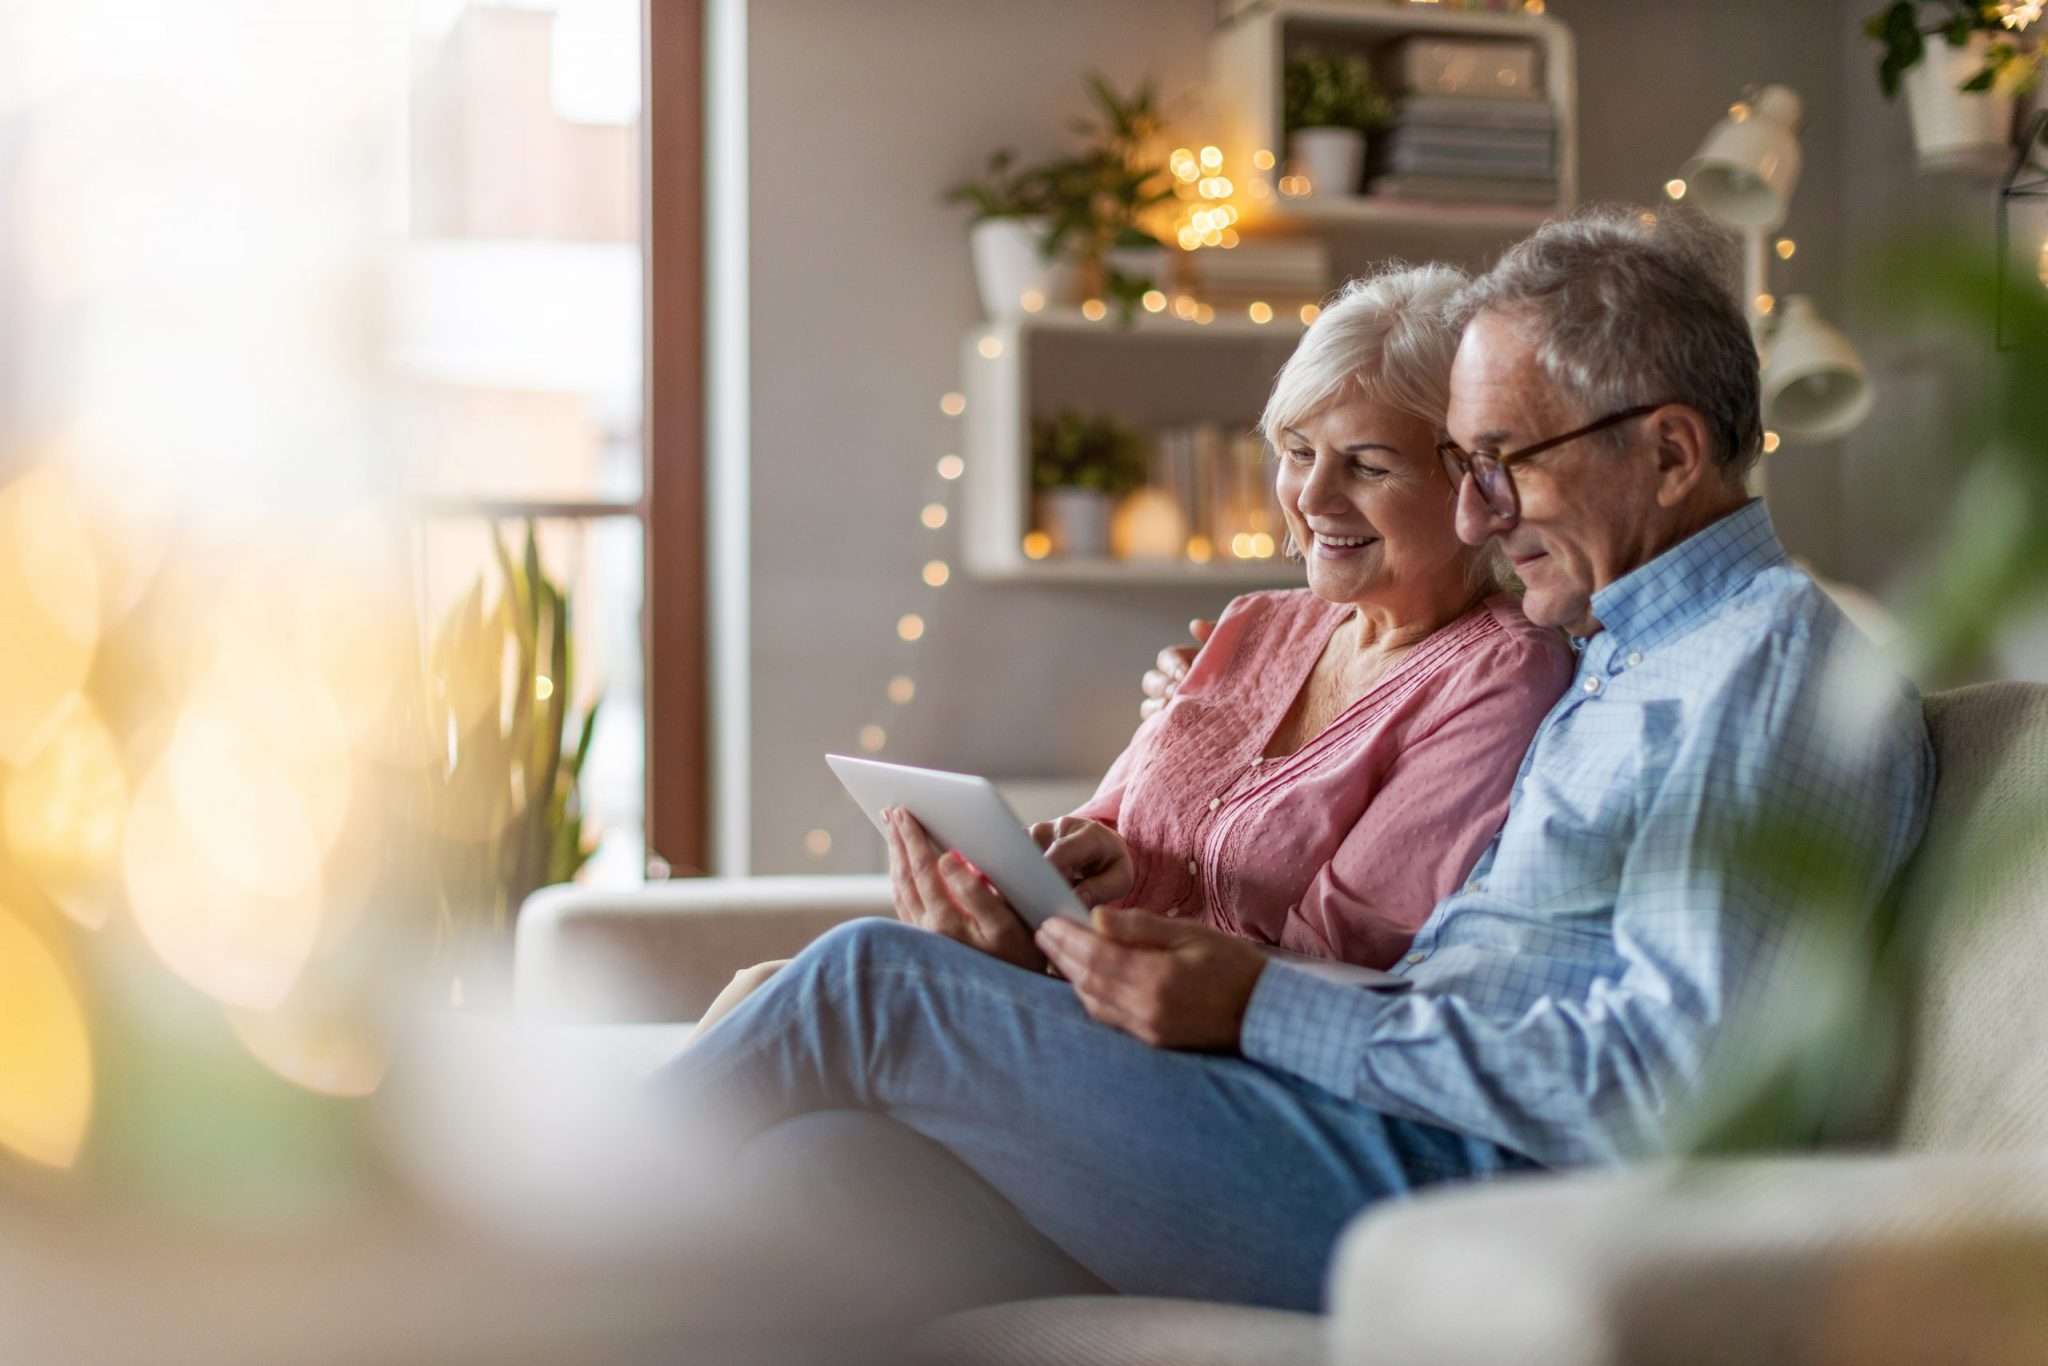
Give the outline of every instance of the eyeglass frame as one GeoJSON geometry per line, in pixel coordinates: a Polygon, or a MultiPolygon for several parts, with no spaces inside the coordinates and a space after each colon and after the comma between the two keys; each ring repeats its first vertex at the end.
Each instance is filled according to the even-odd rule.
{"type": "Polygon", "coordinates": [[[1463,479],[1469,474],[1478,485],[1481,498],[1496,516],[1511,520],[1520,516],[1519,491],[1509,470],[1511,465],[1630,420],[1648,415],[1680,400],[1667,400],[1662,402],[1633,406],[1613,413],[1567,433],[1542,440],[1510,452],[1467,451],[1454,440],[1447,438],[1437,443],[1436,449],[1441,467],[1452,484],[1454,494],[1461,490],[1463,479]],[[1487,492],[1486,480],[1476,468],[1481,460],[1491,463],[1503,479],[1511,507],[1504,511],[1487,492]]]}

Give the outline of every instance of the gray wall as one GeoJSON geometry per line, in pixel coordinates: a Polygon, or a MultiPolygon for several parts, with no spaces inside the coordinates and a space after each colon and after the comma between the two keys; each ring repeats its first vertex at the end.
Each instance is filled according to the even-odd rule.
{"type": "MultiPolygon", "coordinates": [[[[1124,84],[1149,72],[1170,92],[1191,91],[1204,78],[1211,0],[1003,0],[752,0],[748,22],[752,397],[751,530],[752,872],[851,870],[878,867],[878,846],[822,766],[822,751],[851,749],[862,724],[886,726],[889,758],[1022,778],[1099,772],[1135,722],[1135,680],[1159,646],[1179,638],[1187,617],[1219,608],[1222,594],[1155,589],[1054,589],[978,584],[961,575],[937,593],[918,584],[918,566],[936,552],[957,563],[955,531],[923,532],[915,509],[936,491],[932,462],[956,444],[957,424],[940,414],[938,396],[956,387],[959,334],[978,317],[961,212],[939,204],[939,192],[1004,143],[1032,156],[1062,145],[1064,121],[1082,111],[1078,73],[1096,66],[1124,84]],[[921,689],[911,708],[891,707],[882,690],[895,672],[913,673],[921,689]],[[917,646],[899,644],[892,623],[913,608],[931,623],[917,646]],[[835,835],[828,858],[807,857],[801,840],[815,826],[835,835]]],[[[1922,433],[1914,476],[1944,492],[1943,412],[1956,390],[1943,356],[1903,336],[1877,296],[1847,290],[1851,261],[1893,225],[1916,220],[1941,200],[1911,173],[1904,113],[1879,101],[1855,20],[1870,0],[1550,0],[1578,37],[1584,198],[1649,201],[1747,83],[1782,80],[1806,98],[1806,168],[1788,231],[1800,244],[1793,262],[1774,266],[1777,293],[1809,292],[1876,363],[1884,395],[1876,418],[1850,443],[1781,451],[1773,466],[1770,500],[1790,546],[1826,573],[1881,586],[1926,518],[1924,500],[1900,492],[1896,431],[1922,433]]]]}

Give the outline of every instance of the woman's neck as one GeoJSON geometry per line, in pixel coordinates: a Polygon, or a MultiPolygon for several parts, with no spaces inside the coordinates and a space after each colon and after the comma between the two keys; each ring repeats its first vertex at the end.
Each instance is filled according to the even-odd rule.
{"type": "Polygon", "coordinates": [[[1392,600],[1376,597],[1354,601],[1355,647],[1361,652],[1389,652],[1407,649],[1464,615],[1488,594],[1486,588],[1460,585],[1456,592],[1438,592],[1407,600],[1392,600]]]}

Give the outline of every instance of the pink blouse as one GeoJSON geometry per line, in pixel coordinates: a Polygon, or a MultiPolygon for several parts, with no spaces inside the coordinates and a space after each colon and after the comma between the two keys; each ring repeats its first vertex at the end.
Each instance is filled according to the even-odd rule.
{"type": "Polygon", "coordinates": [[[1301,590],[1252,593],[1232,601],[1168,707],[1141,725],[1090,801],[1075,813],[1117,828],[1133,849],[1137,880],[1126,904],[1204,920],[1224,930],[1303,953],[1383,967],[1394,963],[1436,903],[1460,884],[1504,819],[1512,783],[1533,733],[1570,681],[1574,657],[1561,633],[1529,624],[1512,597],[1494,596],[1421,642],[1323,731],[1286,757],[1260,758],[1336,629],[1353,610],[1301,590]]]}

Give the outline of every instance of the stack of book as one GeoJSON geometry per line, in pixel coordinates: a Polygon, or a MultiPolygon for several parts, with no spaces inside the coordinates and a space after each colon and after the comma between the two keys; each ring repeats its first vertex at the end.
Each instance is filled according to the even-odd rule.
{"type": "Polygon", "coordinates": [[[1370,193],[1387,198],[1543,205],[1556,202],[1558,191],[1556,114],[1540,88],[1532,45],[1412,38],[1397,48],[1388,75],[1401,93],[1395,126],[1375,140],[1370,193]]]}
{"type": "Polygon", "coordinates": [[[1230,433],[1217,423],[1201,423],[1159,430],[1155,439],[1148,482],[1171,493],[1183,516],[1192,557],[1203,559],[1271,559],[1278,554],[1280,516],[1272,494],[1272,473],[1263,439],[1251,431],[1230,433]]]}
{"type": "Polygon", "coordinates": [[[1325,242],[1314,238],[1247,240],[1232,248],[1209,248],[1186,254],[1183,265],[1185,286],[1198,299],[1222,311],[1238,310],[1253,302],[1265,301],[1280,315],[1298,310],[1302,304],[1319,303],[1328,291],[1329,255],[1325,242]]]}

